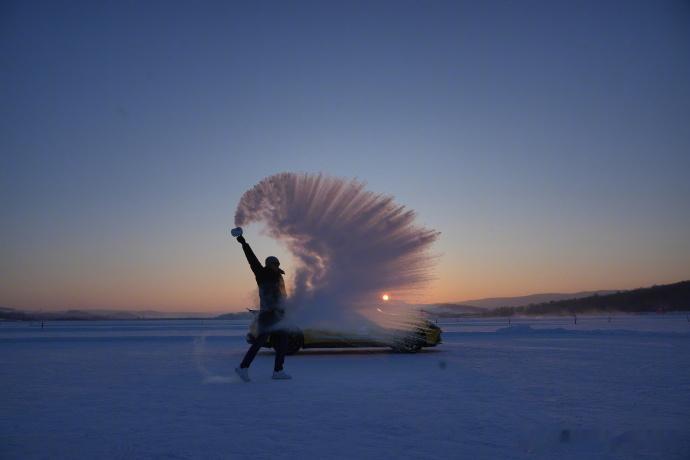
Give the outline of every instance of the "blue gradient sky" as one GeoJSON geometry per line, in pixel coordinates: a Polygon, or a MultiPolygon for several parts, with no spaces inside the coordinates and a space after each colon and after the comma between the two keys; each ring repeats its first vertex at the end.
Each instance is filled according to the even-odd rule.
{"type": "MultiPolygon", "coordinates": [[[[685,1],[497,2],[63,2],[5,1],[0,7],[0,200],[2,243],[0,250],[0,305],[21,308],[147,308],[208,311],[240,309],[252,301],[253,281],[236,244],[226,234],[241,193],[266,175],[284,171],[317,171],[364,180],[372,190],[388,193],[418,211],[420,222],[441,231],[439,273],[425,300],[450,301],[485,296],[633,287],[690,278],[690,5],[685,1]]],[[[288,257],[273,241],[253,236],[258,254],[288,257]]]]}

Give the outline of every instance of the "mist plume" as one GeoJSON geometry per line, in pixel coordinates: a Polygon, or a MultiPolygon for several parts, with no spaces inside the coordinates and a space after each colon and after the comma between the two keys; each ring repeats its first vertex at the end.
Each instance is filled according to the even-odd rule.
{"type": "Polygon", "coordinates": [[[288,314],[300,323],[333,320],[342,321],[352,313],[376,306],[380,301],[381,294],[387,292],[399,299],[419,291],[431,278],[431,271],[434,259],[429,253],[430,246],[438,238],[438,232],[415,225],[415,212],[395,203],[392,197],[367,191],[364,184],[356,180],[348,180],[317,174],[280,173],[266,178],[244,193],[238,205],[235,216],[235,225],[244,226],[256,222],[264,224],[268,235],[286,245],[296,261],[294,284],[287,305],[288,314]]]}

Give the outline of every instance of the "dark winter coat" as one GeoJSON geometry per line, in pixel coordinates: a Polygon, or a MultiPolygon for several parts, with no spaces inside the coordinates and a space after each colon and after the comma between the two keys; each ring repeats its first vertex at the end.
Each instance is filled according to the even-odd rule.
{"type": "Polygon", "coordinates": [[[260,328],[265,329],[276,323],[282,319],[284,312],[283,303],[286,296],[286,292],[283,278],[281,273],[277,271],[262,265],[247,242],[243,242],[242,247],[256,280],[259,290],[260,301],[259,324],[260,328]]]}

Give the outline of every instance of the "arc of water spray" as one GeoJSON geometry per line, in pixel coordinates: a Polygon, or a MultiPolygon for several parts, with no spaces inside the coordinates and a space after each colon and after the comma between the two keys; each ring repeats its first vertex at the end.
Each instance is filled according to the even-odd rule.
{"type": "Polygon", "coordinates": [[[367,191],[364,184],[356,180],[348,180],[317,174],[280,173],[264,179],[242,195],[235,214],[235,226],[245,226],[254,222],[263,223],[269,235],[287,246],[297,262],[293,287],[288,304],[288,314],[301,325],[311,322],[328,321],[344,321],[352,312],[374,307],[382,292],[395,292],[399,298],[418,292],[430,279],[435,258],[429,254],[430,245],[439,237],[439,232],[415,225],[415,212],[396,203],[392,197],[367,191]]]}

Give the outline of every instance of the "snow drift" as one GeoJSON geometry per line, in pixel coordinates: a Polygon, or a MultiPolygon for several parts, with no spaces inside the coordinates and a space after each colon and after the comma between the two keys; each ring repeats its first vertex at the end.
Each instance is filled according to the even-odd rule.
{"type": "Polygon", "coordinates": [[[266,178],[243,194],[236,211],[235,225],[244,226],[256,222],[263,223],[269,235],[287,246],[296,261],[294,285],[287,304],[288,317],[302,325],[313,323],[341,322],[352,318],[355,312],[361,313],[376,307],[382,293],[387,292],[399,299],[416,294],[430,279],[434,259],[429,253],[430,246],[438,238],[438,232],[415,225],[415,212],[394,202],[392,197],[367,191],[364,184],[355,180],[347,180],[316,174],[281,173],[266,178]]]}

